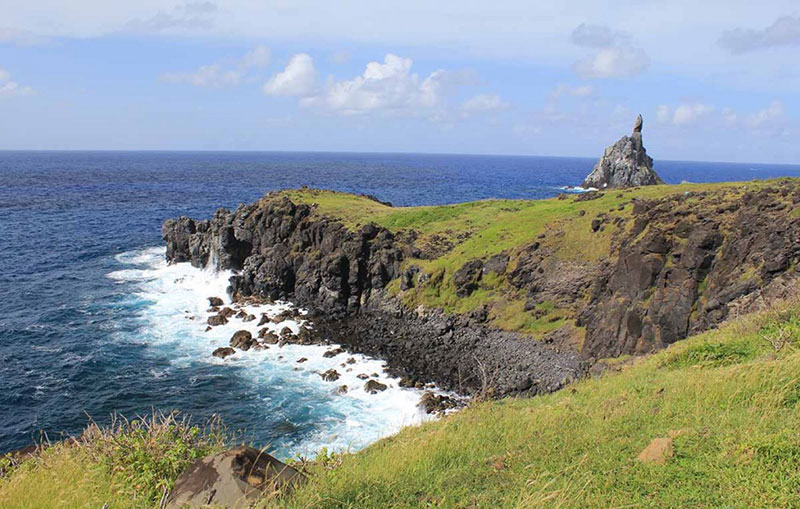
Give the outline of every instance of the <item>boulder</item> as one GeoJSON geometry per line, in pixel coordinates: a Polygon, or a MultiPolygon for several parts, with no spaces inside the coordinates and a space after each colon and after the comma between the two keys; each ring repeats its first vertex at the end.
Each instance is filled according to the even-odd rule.
{"type": "Polygon", "coordinates": [[[329,369],[320,375],[324,381],[335,381],[339,379],[340,378],[340,374],[334,369],[329,369]]]}
{"type": "Polygon", "coordinates": [[[375,380],[369,380],[364,384],[364,389],[367,393],[371,394],[375,394],[379,392],[385,391],[388,387],[387,385],[379,382],[375,380]]]}
{"type": "Polygon", "coordinates": [[[213,356],[223,359],[235,353],[234,348],[228,347],[222,347],[215,349],[212,353],[213,356]]]}
{"type": "Polygon", "coordinates": [[[642,119],[640,114],[636,120],[632,135],[623,137],[613,145],[606,148],[604,155],[598,161],[593,170],[586,178],[582,184],[582,188],[593,188],[600,189],[633,187],[647,185],[663,184],[662,180],[653,169],[653,160],[646,153],[642,140],[642,119]]]}
{"type": "Polygon", "coordinates": [[[213,315],[208,318],[207,322],[209,326],[213,326],[224,325],[228,323],[228,319],[222,314],[216,314],[218,315],[213,315]]]}
{"type": "Polygon", "coordinates": [[[220,307],[224,305],[224,301],[221,298],[217,297],[208,297],[209,305],[212,307],[220,307]]]}
{"type": "Polygon", "coordinates": [[[197,508],[210,506],[233,508],[244,508],[252,506],[262,493],[287,492],[295,486],[305,482],[305,476],[293,468],[265,453],[248,446],[241,446],[223,452],[211,455],[196,461],[180,474],[167,500],[166,507],[171,509],[186,508],[197,508]]]}
{"type": "Polygon", "coordinates": [[[252,347],[255,342],[250,332],[245,330],[240,330],[233,334],[230,341],[230,346],[236,348],[243,350],[248,350],[252,347]]]}

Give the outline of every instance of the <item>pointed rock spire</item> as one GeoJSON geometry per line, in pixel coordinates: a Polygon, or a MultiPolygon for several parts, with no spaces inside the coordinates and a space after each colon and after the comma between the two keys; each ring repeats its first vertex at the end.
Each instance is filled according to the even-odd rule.
{"type": "Polygon", "coordinates": [[[642,133],[643,121],[642,116],[638,115],[635,121],[632,135],[623,137],[613,145],[608,147],[592,171],[582,183],[582,187],[602,189],[607,188],[620,188],[647,185],[663,184],[662,180],[653,169],[653,160],[646,153],[642,140],[642,133]]]}

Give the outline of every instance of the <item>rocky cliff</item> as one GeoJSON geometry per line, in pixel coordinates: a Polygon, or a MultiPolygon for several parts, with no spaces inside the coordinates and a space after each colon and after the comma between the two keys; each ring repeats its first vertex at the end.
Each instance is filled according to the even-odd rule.
{"type": "Polygon", "coordinates": [[[169,261],[234,269],[229,290],[235,299],[285,299],[310,309],[318,340],[340,343],[352,351],[378,356],[409,383],[430,382],[464,393],[492,391],[495,395],[548,392],[581,375],[593,359],[649,352],[716,325],[730,317],[800,292],[800,215],[800,182],[792,179],[766,183],[645,188],[531,202],[486,202],[436,208],[398,210],[334,193],[331,207],[320,207],[314,200],[325,200],[325,193],[274,193],[234,211],[219,210],[211,220],[175,219],[162,226],[169,261]]]}
{"type": "Polygon", "coordinates": [[[410,384],[436,382],[440,387],[464,393],[490,392],[495,395],[548,392],[579,376],[586,368],[576,351],[560,351],[517,334],[483,326],[480,320],[466,316],[450,316],[438,310],[410,310],[384,288],[400,276],[401,261],[423,255],[410,240],[373,224],[367,224],[354,231],[338,221],[315,213],[315,206],[294,203],[278,193],[268,195],[256,203],[240,207],[233,211],[219,209],[211,220],[196,220],[185,217],[165,221],[162,231],[167,247],[167,258],[171,263],[188,262],[195,266],[235,270],[228,289],[234,299],[288,300],[309,308],[318,340],[339,343],[352,351],[381,357],[387,361],[392,371],[410,384]]]}
{"type": "Polygon", "coordinates": [[[664,183],[653,169],[653,159],[647,155],[642,139],[643,120],[640,114],[635,121],[632,135],[623,137],[614,144],[608,147],[591,172],[582,183],[582,187],[600,189],[633,187],[638,186],[660,184],[664,183]]]}

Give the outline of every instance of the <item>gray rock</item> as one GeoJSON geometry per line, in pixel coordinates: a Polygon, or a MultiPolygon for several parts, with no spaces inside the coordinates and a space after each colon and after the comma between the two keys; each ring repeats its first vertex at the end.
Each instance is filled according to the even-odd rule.
{"type": "Polygon", "coordinates": [[[604,154],[584,181],[581,187],[602,189],[631,187],[649,185],[663,184],[662,180],[653,169],[653,160],[647,154],[642,141],[642,119],[640,114],[636,120],[632,135],[623,137],[612,146],[607,147],[604,154]]]}
{"type": "Polygon", "coordinates": [[[166,507],[173,509],[206,507],[210,505],[217,507],[240,508],[250,507],[262,493],[279,491],[288,492],[293,487],[306,481],[305,476],[293,468],[262,452],[247,446],[242,446],[202,458],[196,461],[180,474],[168,499],[166,507]]]}

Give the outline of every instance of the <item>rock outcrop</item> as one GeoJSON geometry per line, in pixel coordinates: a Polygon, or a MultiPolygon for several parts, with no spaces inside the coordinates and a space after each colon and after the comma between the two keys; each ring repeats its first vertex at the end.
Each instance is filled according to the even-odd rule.
{"type": "Polygon", "coordinates": [[[662,184],[663,182],[653,169],[653,159],[647,155],[642,139],[642,118],[640,114],[636,119],[632,135],[623,137],[613,145],[606,148],[605,152],[582,184],[582,188],[594,188],[598,189],[631,187],[649,185],[662,184]]]}
{"type": "Polygon", "coordinates": [[[196,461],[180,474],[168,498],[166,507],[175,509],[182,508],[218,507],[239,508],[251,507],[263,493],[284,492],[307,479],[300,472],[263,452],[247,446],[242,446],[205,457],[196,461]]]}
{"type": "Polygon", "coordinates": [[[800,189],[788,182],[782,185],[730,196],[720,193],[696,193],[634,204],[632,228],[619,237],[615,260],[602,270],[593,284],[589,303],[580,314],[578,323],[586,327],[584,353],[598,358],[653,351],[717,325],[730,315],[752,311],[774,299],[788,298],[800,291],[800,218],[787,216],[786,210],[800,200],[800,189]]]}

